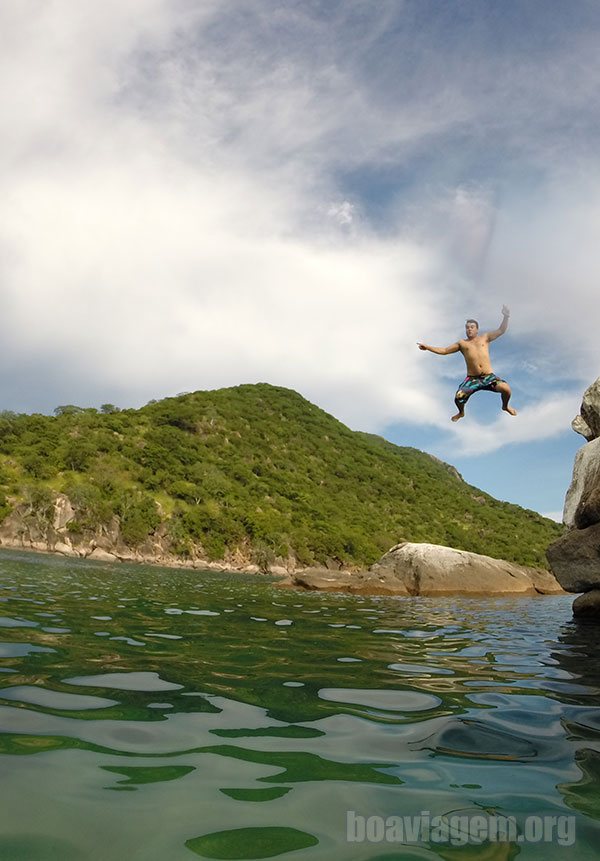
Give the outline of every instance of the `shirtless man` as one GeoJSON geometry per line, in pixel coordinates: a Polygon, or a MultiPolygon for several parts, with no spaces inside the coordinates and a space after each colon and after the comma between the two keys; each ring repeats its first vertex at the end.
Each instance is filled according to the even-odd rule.
{"type": "Polygon", "coordinates": [[[459,412],[450,419],[455,422],[464,417],[464,407],[469,397],[475,392],[481,390],[495,391],[501,393],[502,409],[514,417],[517,413],[515,409],[510,406],[511,389],[507,382],[497,377],[491,367],[488,345],[492,341],[504,334],[507,328],[510,314],[508,307],[502,306],[503,319],[498,329],[480,335],[477,321],[470,319],[466,321],[466,339],[461,339],[455,343],[445,348],[434,347],[418,342],[419,349],[427,350],[440,355],[446,355],[461,352],[466,361],[467,375],[460,385],[455,397],[455,403],[459,412]]]}

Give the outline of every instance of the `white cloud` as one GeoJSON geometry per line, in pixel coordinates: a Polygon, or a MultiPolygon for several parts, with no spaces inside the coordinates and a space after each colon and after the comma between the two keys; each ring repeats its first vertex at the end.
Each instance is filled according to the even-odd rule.
{"type": "Polygon", "coordinates": [[[586,386],[595,378],[600,362],[600,343],[597,334],[600,323],[600,304],[595,300],[600,274],[600,250],[597,243],[596,226],[600,217],[600,177],[595,170],[588,173],[585,184],[570,177],[552,183],[541,192],[518,199],[499,216],[489,267],[488,288],[497,295],[503,293],[514,311],[510,327],[515,336],[531,347],[538,347],[534,364],[544,369],[539,382],[550,391],[556,380],[565,377],[581,380],[586,386]]]}
{"type": "Polygon", "coordinates": [[[575,183],[566,171],[557,119],[565,110],[583,109],[600,65],[585,33],[566,36],[547,80],[540,76],[536,57],[524,57],[521,68],[464,40],[441,48],[441,33],[412,30],[405,5],[384,1],[372,15],[363,2],[278,4],[144,0],[42,4],[36,0],[0,7],[1,130],[6,169],[0,174],[0,267],[3,289],[2,345],[13,361],[11,374],[37,363],[45,392],[30,392],[32,410],[54,393],[55,403],[69,400],[68,385],[94,393],[115,389],[128,404],[179,391],[263,380],[295,388],[355,428],[374,430],[402,420],[445,428],[462,452],[478,453],[562,430],[575,414],[569,394],[557,394],[552,379],[583,379],[598,363],[598,312],[590,301],[600,270],[594,227],[600,206],[600,182],[575,183]],[[417,351],[416,340],[445,344],[459,336],[466,316],[496,317],[504,300],[514,305],[509,342],[527,355],[505,360],[545,369],[536,403],[526,404],[515,421],[504,415],[492,426],[448,426],[447,376],[456,365],[417,351]],[[426,178],[406,202],[399,189],[384,230],[374,229],[357,194],[349,193],[339,173],[370,167],[411,166],[411,159],[437,154],[445,172],[434,182],[426,178]],[[548,191],[501,196],[497,176],[469,178],[469,158],[493,145],[563,171],[548,191]],[[579,83],[570,66],[575,43],[585,77],[579,83]],[[524,130],[534,103],[542,107],[524,130]]]}
{"type": "Polygon", "coordinates": [[[355,206],[348,201],[344,201],[341,203],[332,204],[326,213],[342,225],[350,225],[354,221],[355,215],[355,206]]]}
{"type": "Polygon", "coordinates": [[[418,319],[432,314],[427,294],[416,302],[410,291],[430,273],[426,256],[410,245],[399,243],[393,248],[372,238],[349,245],[333,236],[327,244],[313,244],[283,232],[281,220],[285,199],[246,176],[203,176],[157,157],[154,163],[130,156],[124,165],[98,162],[53,178],[42,174],[19,184],[6,199],[14,204],[3,228],[20,263],[11,277],[14,288],[11,309],[12,349],[43,359],[47,353],[58,353],[81,373],[118,384],[125,373],[147,397],[159,391],[201,388],[261,379],[295,387],[335,409],[336,415],[363,427],[374,428],[389,415],[399,416],[418,407],[423,415],[432,414],[430,401],[419,394],[419,356],[412,342],[418,319]],[[402,352],[409,337],[412,348],[399,365],[390,359],[402,352]]]}
{"type": "Polygon", "coordinates": [[[499,416],[492,424],[484,425],[469,416],[452,425],[454,439],[451,445],[452,454],[461,456],[486,454],[510,444],[549,439],[563,432],[568,427],[577,407],[577,399],[575,395],[550,395],[544,399],[519,409],[517,416],[512,416],[501,410],[499,416]]]}
{"type": "MultiPolygon", "coordinates": [[[[434,297],[418,288],[431,279],[432,264],[425,250],[408,241],[385,242],[364,231],[349,241],[343,229],[354,220],[354,207],[347,200],[325,212],[308,178],[316,170],[273,158],[272,147],[291,152],[322,137],[340,120],[330,104],[324,107],[309,83],[299,88],[297,67],[282,81],[280,68],[254,81],[242,72],[244,57],[237,57],[234,70],[204,60],[203,21],[194,20],[196,45],[192,54],[176,55],[181,40],[192,51],[180,29],[187,19],[171,19],[168,4],[155,0],[136,27],[138,10],[114,3],[91,16],[72,14],[64,2],[39,11],[40,17],[3,13],[14,30],[9,62],[13,76],[23,73],[21,94],[34,93],[38,81],[44,85],[43,108],[30,99],[12,116],[13,166],[3,177],[0,222],[6,277],[5,347],[45,368],[51,355],[56,376],[85,377],[91,388],[124,387],[133,401],[185,389],[206,388],[261,379],[295,387],[353,425],[373,430],[389,419],[412,415],[435,419],[438,405],[423,393],[425,374],[414,344],[418,320],[436,317],[434,297]],[[145,62],[156,78],[134,87],[145,62]],[[270,153],[271,171],[260,167],[261,158],[270,153]],[[263,121],[260,141],[252,135],[259,119],[263,121]],[[288,111],[277,112],[285,98],[288,111]]],[[[322,68],[315,78],[335,80],[337,71],[322,68]]]]}

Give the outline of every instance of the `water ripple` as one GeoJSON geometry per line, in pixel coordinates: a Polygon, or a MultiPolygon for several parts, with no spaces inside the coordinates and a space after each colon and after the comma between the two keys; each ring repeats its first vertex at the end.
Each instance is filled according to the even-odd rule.
{"type": "MultiPolygon", "coordinates": [[[[0,556],[1,643],[0,648],[0,760],[4,780],[0,858],[121,860],[143,853],[144,861],[181,861],[192,856],[254,858],[292,853],[316,861],[334,856],[350,861],[424,857],[464,858],[450,847],[390,847],[348,843],[345,830],[347,810],[383,816],[459,810],[527,811],[577,816],[579,858],[600,842],[600,645],[595,631],[572,624],[569,597],[485,599],[402,599],[281,592],[267,578],[105,565],[3,552],[0,556]]],[[[524,847],[484,847],[468,857],[509,859],[524,847]]],[[[543,845],[543,861],[562,859],[559,845],[543,845]]],[[[538,858],[525,846],[524,857],[538,858]]]]}

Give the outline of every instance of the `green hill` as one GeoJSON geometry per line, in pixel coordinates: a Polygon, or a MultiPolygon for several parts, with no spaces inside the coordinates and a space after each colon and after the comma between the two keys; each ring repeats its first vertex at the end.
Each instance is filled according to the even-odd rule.
{"type": "Polygon", "coordinates": [[[51,515],[51,502],[58,491],[67,494],[77,514],[67,527],[75,538],[119,524],[122,540],[134,547],[158,529],[173,554],[219,559],[238,548],[265,567],[276,557],[294,556],[302,566],[324,562],[328,558],[363,566],[372,563],[393,545],[403,540],[439,543],[529,565],[545,566],[545,547],[561,533],[561,526],[533,512],[502,502],[463,482],[454,468],[414,448],[396,446],[375,435],[354,432],[292,390],[261,384],[185,394],[151,403],[140,409],[58,407],[55,416],[0,413],[0,518],[4,518],[19,504],[41,523],[51,515]]]}

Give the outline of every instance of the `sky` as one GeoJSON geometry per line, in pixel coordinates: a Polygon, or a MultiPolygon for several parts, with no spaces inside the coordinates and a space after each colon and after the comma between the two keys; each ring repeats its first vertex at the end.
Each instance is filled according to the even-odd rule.
{"type": "Polygon", "coordinates": [[[600,275],[600,166],[597,156],[600,134],[600,5],[594,0],[377,0],[78,0],[24,0],[0,5],[0,290],[0,409],[50,413],[58,405],[133,407],[180,392],[265,381],[294,389],[351,427],[421,448],[455,465],[467,481],[496,496],[559,519],[576,451],[585,441],[569,428],[586,387],[600,374],[600,303],[595,299],[600,275]],[[508,332],[491,346],[494,371],[511,383],[517,418],[500,411],[499,396],[483,391],[469,400],[466,419],[452,425],[453,395],[464,374],[463,358],[418,351],[416,341],[445,347],[463,336],[466,318],[479,319],[481,331],[498,328],[504,302],[512,309],[508,332]]]}

